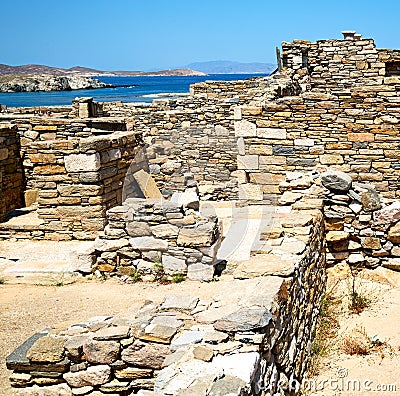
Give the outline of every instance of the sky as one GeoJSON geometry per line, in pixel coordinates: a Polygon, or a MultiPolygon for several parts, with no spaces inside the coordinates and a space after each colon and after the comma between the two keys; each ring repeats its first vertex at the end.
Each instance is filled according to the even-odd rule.
{"type": "Polygon", "coordinates": [[[65,0],[1,0],[0,13],[0,63],[13,65],[30,64],[42,64],[61,67],[83,66],[106,70],[154,70],[179,67],[198,61],[222,60],[275,63],[275,49],[281,42],[296,39],[316,40],[342,37],[341,30],[354,30],[368,38],[374,37],[378,48],[400,48],[400,36],[398,32],[400,9],[400,0],[373,1],[369,0],[271,0],[65,0]]]}

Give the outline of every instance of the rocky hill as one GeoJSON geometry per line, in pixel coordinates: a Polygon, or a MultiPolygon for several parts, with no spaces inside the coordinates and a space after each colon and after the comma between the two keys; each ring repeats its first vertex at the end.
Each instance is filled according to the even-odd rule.
{"type": "Polygon", "coordinates": [[[26,92],[49,91],[64,91],[86,89],[109,88],[114,87],[113,85],[104,83],[90,77],[76,75],[64,76],[58,76],[46,74],[36,75],[10,75],[0,76],[0,92],[26,92]]]}
{"type": "Polygon", "coordinates": [[[92,76],[108,75],[113,76],[187,76],[206,75],[202,72],[186,68],[178,69],[172,69],[148,72],[138,71],[104,71],[80,66],[76,66],[67,69],[35,64],[30,64],[18,66],[12,66],[4,64],[0,64],[0,76],[7,75],[32,75],[45,74],[59,76],[69,76],[73,75],[92,76]]]}

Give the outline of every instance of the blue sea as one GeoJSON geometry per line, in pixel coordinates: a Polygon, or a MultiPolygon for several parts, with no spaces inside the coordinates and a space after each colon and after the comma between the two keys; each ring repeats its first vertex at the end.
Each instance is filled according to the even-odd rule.
{"type": "Polygon", "coordinates": [[[93,97],[95,101],[105,102],[110,101],[135,102],[151,102],[154,98],[152,95],[163,93],[182,93],[189,92],[189,86],[194,83],[201,82],[208,80],[222,80],[227,81],[244,79],[256,76],[266,76],[261,74],[214,74],[216,75],[198,76],[145,76],[121,77],[107,76],[95,77],[101,81],[115,85],[117,88],[48,92],[0,93],[0,104],[10,107],[21,107],[70,105],[72,101],[75,97],[93,97]]]}

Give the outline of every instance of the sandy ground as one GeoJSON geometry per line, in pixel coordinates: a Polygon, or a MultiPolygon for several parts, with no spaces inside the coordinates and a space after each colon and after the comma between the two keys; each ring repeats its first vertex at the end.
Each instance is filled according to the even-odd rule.
{"type": "Polygon", "coordinates": [[[365,275],[369,280],[358,279],[357,289],[371,300],[371,305],[359,314],[352,314],[348,312],[346,299],[344,294],[349,282],[345,281],[336,286],[343,303],[339,310],[338,318],[340,326],[336,337],[331,340],[331,351],[322,361],[319,375],[310,379],[309,383],[304,387],[312,392],[304,392],[308,395],[319,396],[341,395],[346,396],[363,396],[384,394],[393,396],[400,395],[400,274],[382,269],[379,278],[379,282],[371,281],[370,272],[365,275]],[[369,354],[364,356],[350,355],[343,352],[343,343],[345,338],[354,335],[370,342],[384,343],[382,345],[373,347],[369,354]]]}
{"type": "Polygon", "coordinates": [[[36,331],[66,322],[73,323],[99,315],[111,315],[123,317],[128,317],[133,314],[148,300],[156,302],[161,302],[166,294],[195,295],[205,299],[210,299],[214,296],[219,285],[214,282],[208,283],[191,282],[187,281],[179,284],[161,285],[150,283],[123,284],[113,280],[103,282],[93,280],[89,282],[71,284],[57,287],[52,286],[18,285],[0,285],[0,396],[8,396],[13,394],[8,382],[9,371],[5,368],[5,357],[36,331]]]}

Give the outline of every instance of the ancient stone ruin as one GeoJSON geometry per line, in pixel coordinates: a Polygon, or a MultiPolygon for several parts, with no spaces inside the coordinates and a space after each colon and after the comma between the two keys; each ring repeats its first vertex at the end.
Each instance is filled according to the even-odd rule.
{"type": "Polygon", "coordinates": [[[230,269],[233,283],[222,283],[211,301],[203,301],[197,296],[167,296],[162,304],[145,306],[129,318],[102,317],[77,319],[75,326],[45,330],[34,335],[6,359],[16,395],[250,395],[297,394],[307,367],[326,277],[326,266],[344,262],[355,268],[380,266],[400,270],[399,136],[400,90],[400,51],[376,48],[374,41],[346,31],[342,40],[298,41],[282,44],[281,70],[273,75],[241,81],[199,83],[192,86],[189,97],[154,101],[150,104],[96,103],[90,98],[75,99],[71,108],[51,107],[52,117],[35,117],[27,107],[1,116],[0,151],[0,240],[93,241],[92,248],[80,253],[82,260],[75,270],[81,275],[129,277],[133,274],[147,281],[156,280],[160,268],[167,275],[211,282],[218,271],[218,251],[225,236],[220,218],[201,209],[204,202],[231,201],[239,207],[273,206],[274,217],[258,231],[249,259],[237,261],[230,269]]]}

